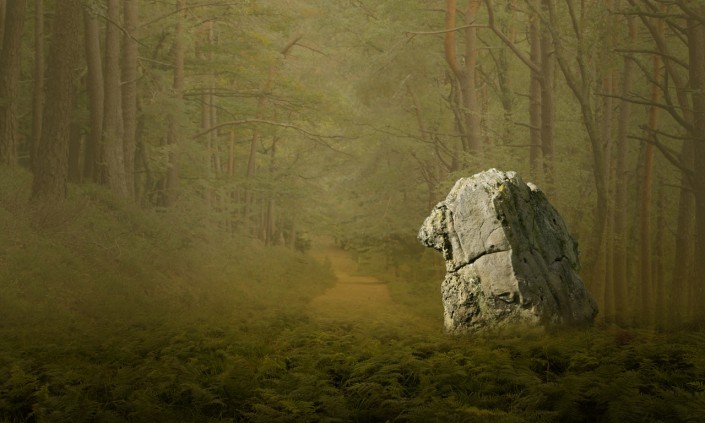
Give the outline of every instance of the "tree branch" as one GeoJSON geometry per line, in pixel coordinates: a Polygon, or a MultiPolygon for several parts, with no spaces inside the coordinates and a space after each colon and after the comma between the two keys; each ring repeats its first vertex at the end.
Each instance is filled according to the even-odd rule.
{"type": "Polygon", "coordinates": [[[691,133],[692,126],[681,117],[676,111],[675,106],[666,104],[659,103],[655,103],[649,100],[641,99],[637,97],[627,97],[619,95],[601,94],[602,96],[619,99],[623,101],[629,102],[635,104],[646,106],[653,106],[661,109],[667,112],[685,129],[691,133]]]}
{"type": "Polygon", "coordinates": [[[350,138],[340,135],[325,135],[317,134],[295,125],[267,120],[265,119],[246,119],[242,120],[223,122],[198,133],[192,136],[192,139],[196,139],[201,137],[226,126],[237,126],[251,124],[263,124],[295,130],[303,135],[307,138],[312,140],[336,152],[349,156],[350,154],[339,150],[322,140],[325,139],[348,139],[350,138]]]}
{"type": "Polygon", "coordinates": [[[447,0],[446,5],[445,27],[449,30],[444,33],[444,47],[445,59],[454,75],[459,81],[464,77],[457,59],[457,56],[455,42],[455,34],[453,30],[450,30],[455,27],[456,17],[456,0],[447,0]]]}
{"type": "MultiPolygon", "coordinates": [[[[680,105],[683,110],[688,110],[688,103],[687,99],[683,94],[687,86],[687,84],[673,66],[671,60],[669,60],[670,54],[668,44],[664,38],[663,34],[646,16],[640,15],[640,19],[649,31],[658,49],[666,59],[664,62],[667,72],[673,81],[677,89],[678,99],[680,105]]],[[[635,0],[628,0],[633,7],[638,7],[635,0]]],[[[688,65],[684,67],[688,70],[688,65]]]]}
{"type": "Polygon", "coordinates": [[[224,2],[226,3],[218,2],[208,3],[188,5],[156,17],[151,20],[144,22],[139,26],[142,28],[150,25],[168,17],[186,10],[202,7],[221,6],[238,6],[242,7],[242,3],[224,2]]]}
{"type": "Polygon", "coordinates": [[[654,137],[653,139],[646,137],[636,136],[634,135],[628,136],[628,138],[638,140],[655,146],[663,155],[668,161],[680,170],[689,177],[689,178],[693,176],[693,171],[682,164],[678,158],[677,158],[675,153],[658,141],[658,135],[649,129],[642,125],[640,128],[652,133],[654,137]]]}
{"type": "Polygon", "coordinates": [[[525,53],[518,49],[514,43],[499,29],[498,29],[494,23],[494,12],[491,0],[485,0],[486,8],[487,6],[489,28],[496,34],[505,45],[511,49],[514,54],[534,72],[540,73],[540,69],[539,65],[533,62],[525,53]]]}
{"type": "Polygon", "coordinates": [[[657,55],[674,62],[687,70],[689,67],[688,63],[670,54],[654,50],[640,49],[614,49],[614,52],[620,53],[631,54],[635,53],[640,54],[644,54],[657,55]]]}
{"type": "Polygon", "coordinates": [[[684,0],[675,0],[675,2],[681,10],[689,16],[689,17],[698,21],[703,25],[705,25],[705,17],[693,10],[688,6],[684,0]]]}
{"type": "Polygon", "coordinates": [[[482,25],[471,24],[448,29],[433,31],[405,31],[404,34],[408,36],[411,35],[412,37],[416,35],[432,35],[443,34],[469,28],[487,28],[489,25],[482,25]]]}

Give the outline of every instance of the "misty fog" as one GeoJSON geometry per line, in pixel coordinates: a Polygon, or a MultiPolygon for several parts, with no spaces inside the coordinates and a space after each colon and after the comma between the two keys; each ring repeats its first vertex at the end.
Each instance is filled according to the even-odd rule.
{"type": "Polygon", "coordinates": [[[705,421],[705,288],[705,5],[699,0],[385,0],[33,0],[0,0],[0,422],[210,422],[556,422],[705,421]],[[446,334],[441,288],[447,270],[442,255],[421,245],[416,236],[425,218],[459,180],[492,168],[516,172],[539,189],[556,209],[579,247],[580,277],[600,310],[590,327],[509,326],[460,335],[446,334]]]}

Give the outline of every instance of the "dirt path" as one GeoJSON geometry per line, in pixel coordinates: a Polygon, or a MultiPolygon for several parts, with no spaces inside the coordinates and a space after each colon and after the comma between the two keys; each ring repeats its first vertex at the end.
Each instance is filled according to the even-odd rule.
{"type": "Polygon", "coordinates": [[[347,252],[335,246],[332,240],[321,240],[314,244],[311,254],[319,261],[329,260],[337,278],[337,284],[313,300],[309,306],[309,312],[314,318],[325,321],[336,321],[352,323],[385,323],[395,326],[429,324],[426,322],[419,322],[419,318],[406,307],[393,301],[387,285],[374,276],[361,275],[357,274],[357,265],[347,252]]]}

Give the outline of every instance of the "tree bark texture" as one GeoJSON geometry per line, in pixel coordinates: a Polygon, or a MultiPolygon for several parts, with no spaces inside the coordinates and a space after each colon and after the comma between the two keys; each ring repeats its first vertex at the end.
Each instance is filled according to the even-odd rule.
{"type": "Polygon", "coordinates": [[[705,6],[696,6],[699,19],[693,18],[689,19],[687,31],[688,35],[690,87],[692,91],[694,150],[694,159],[695,163],[693,179],[693,185],[695,197],[695,255],[694,260],[695,266],[694,273],[696,277],[693,302],[698,306],[696,310],[696,318],[705,317],[705,310],[702,306],[702,302],[705,298],[705,166],[701,165],[705,162],[705,26],[703,22],[705,15],[705,6]]]}
{"type": "Polygon", "coordinates": [[[127,189],[125,171],[123,141],[124,132],[122,111],[120,59],[120,37],[121,31],[119,27],[120,21],[120,0],[108,0],[105,46],[104,102],[103,134],[100,155],[102,170],[102,182],[106,184],[112,192],[122,197],[127,197],[127,189]]]}
{"type": "Polygon", "coordinates": [[[103,128],[104,106],[104,84],[100,40],[100,32],[98,18],[89,10],[84,7],[83,14],[85,41],[85,54],[87,66],[86,86],[88,96],[90,129],[85,141],[84,156],[84,179],[100,182],[101,175],[100,154],[103,128]]]}
{"type": "MultiPolygon", "coordinates": [[[[627,219],[628,213],[627,206],[628,198],[627,187],[628,173],[627,164],[628,142],[628,131],[631,115],[631,102],[622,99],[620,106],[616,140],[615,174],[614,187],[615,203],[613,221],[613,299],[616,312],[615,316],[617,324],[626,324],[630,315],[627,284],[628,266],[628,223],[627,219]]],[[[631,93],[633,82],[633,57],[625,55],[621,80],[621,96],[626,99],[631,93]]],[[[627,18],[629,49],[633,48],[637,34],[635,17],[631,16],[627,18]]]]}
{"type": "Polygon", "coordinates": [[[457,51],[455,38],[457,0],[446,0],[446,10],[444,44],[445,57],[449,67],[460,88],[462,103],[462,113],[463,119],[459,125],[462,131],[463,149],[466,153],[478,153],[481,146],[480,113],[475,84],[476,78],[477,53],[478,53],[476,28],[474,26],[476,15],[480,5],[480,0],[469,0],[465,14],[465,40],[465,67],[461,66],[457,56],[457,51]]]}
{"type": "MultiPolygon", "coordinates": [[[[257,120],[262,118],[265,110],[266,100],[266,96],[272,89],[278,66],[278,63],[271,63],[268,75],[257,102],[257,120]]],[[[245,175],[247,183],[251,183],[256,171],[256,165],[257,147],[259,144],[260,134],[258,128],[255,126],[251,140],[246,175],[245,175]]],[[[245,205],[243,213],[246,220],[254,207],[254,196],[251,189],[246,186],[245,193],[245,205]]],[[[297,37],[287,44],[280,52],[285,60],[290,51],[296,44],[301,37],[297,37]]]]}
{"type": "Polygon", "coordinates": [[[677,226],[675,240],[675,251],[672,283],[671,281],[672,295],[672,306],[670,310],[670,319],[674,324],[690,318],[694,306],[700,306],[693,303],[692,293],[693,283],[694,229],[694,223],[695,207],[693,193],[692,180],[688,171],[694,170],[694,140],[685,140],[682,147],[681,162],[687,170],[681,171],[679,199],[678,203],[677,226]]]}
{"type": "Polygon", "coordinates": [[[598,269],[600,262],[597,258],[604,239],[607,220],[608,201],[607,182],[605,178],[605,172],[606,166],[603,147],[603,142],[596,120],[591,98],[592,92],[591,82],[588,76],[590,72],[587,68],[587,58],[584,51],[583,42],[583,34],[579,17],[576,13],[574,2],[570,0],[566,0],[577,43],[574,58],[569,59],[560,35],[556,30],[559,24],[554,0],[546,0],[546,4],[549,14],[549,26],[554,45],[555,57],[569,87],[579,104],[584,127],[586,131],[591,147],[593,166],[593,173],[596,195],[593,214],[594,218],[592,235],[587,248],[589,252],[586,261],[587,280],[591,280],[594,286],[603,286],[602,269],[598,269]],[[572,66],[572,62],[577,62],[577,72],[572,66]]]}
{"type": "Polygon", "coordinates": [[[29,144],[30,164],[30,168],[35,171],[34,164],[34,160],[37,154],[36,150],[41,136],[42,115],[44,102],[45,80],[44,69],[45,65],[44,50],[44,9],[43,0],[35,0],[35,18],[34,41],[35,52],[34,53],[34,74],[32,124],[32,132],[29,144]]]}
{"type": "Polygon", "coordinates": [[[6,16],[7,0],[0,0],[0,48],[1,50],[4,39],[4,35],[6,20],[6,16]]]}
{"type": "Polygon", "coordinates": [[[25,0],[10,1],[7,5],[4,29],[4,35],[0,53],[0,164],[13,165],[17,164],[19,141],[17,109],[19,96],[19,83],[21,68],[20,61],[26,4],[25,0]]]}
{"type": "Polygon", "coordinates": [[[74,93],[75,65],[78,61],[81,38],[80,29],[81,4],[79,0],[64,0],[57,8],[53,24],[53,31],[50,48],[47,72],[53,77],[48,81],[40,142],[37,150],[36,167],[32,187],[32,196],[34,200],[55,202],[65,199],[67,192],[68,164],[68,149],[74,93]]]}
{"type": "MultiPolygon", "coordinates": [[[[541,138],[542,122],[542,81],[541,70],[538,65],[530,70],[529,108],[530,136],[530,146],[529,159],[532,178],[542,185],[545,179],[539,174],[543,171],[542,156],[542,142],[541,138]]],[[[536,64],[541,63],[542,54],[541,51],[541,34],[540,18],[537,12],[532,12],[529,17],[529,26],[530,60],[536,64]]],[[[534,0],[534,8],[539,2],[534,0]]]]}
{"type": "Polygon", "coordinates": [[[138,0],[123,0],[124,33],[123,40],[122,81],[122,109],[124,132],[123,142],[126,188],[130,197],[134,199],[135,191],[135,160],[137,125],[137,91],[138,69],[138,44],[139,4],[138,0]]]}
{"type": "MultiPolygon", "coordinates": [[[[163,202],[165,206],[172,206],[176,200],[178,191],[179,180],[179,176],[177,160],[177,151],[179,140],[178,134],[179,128],[176,115],[172,112],[168,118],[168,123],[167,144],[169,148],[168,153],[168,166],[166,176],[164,183],[163,198],[163,202]]],[[[175,99],[181,99],[183,95],[184,81],[184,71],[185,51],[184,42],[183,17],[184,0],[178,0],[176,4],[176,10],[179,11],[179,17],[176,24],[175,33],[173,44],[174,62],[174,69],[172,86],[175,99]]]]}
{"type": "MultiPolygon", "coordinates": [[[[640,237],[640,260],[641,270],[640,277],[642,314],[649,322],[654,316],[654,289],[652,267],[652,207],[654,148],[653,144],[649,143],[645,147],[644,168],[641,186],[640,237]]],[[[649,107],[648,122],[648,130],[647,137],[653,137],[655,132],[658,128],[658,108],[653,105],[649,107]]],[[[655,55],[653,59],[653,80],[658,82],[661,78],[661,69],[662,63],[659,55],[655,55]]],[[[651,88],[650,102],[655,105],[659,100],[659,87],[654,84],[651,88]]]]}
{"type": "MultiPolygon", "coordinates": [[[[541,145],[543,165],[544,181],[545,189],[552,201],[556,202],[555,180],[553,158],[554,160],[554,137],[555,115],[555,92],[554,88],[555,68],[554,50],[550,32],[545,26],[541,28],[540,40],[541,88],[541,145]]],[[[543,10],[547,8],[546,0],[542,0],[542,6],[543,10]]]]}

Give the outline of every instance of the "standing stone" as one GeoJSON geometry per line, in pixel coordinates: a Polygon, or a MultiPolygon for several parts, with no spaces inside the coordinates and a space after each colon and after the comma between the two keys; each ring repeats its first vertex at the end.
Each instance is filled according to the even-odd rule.
{"type": "Polygon", "coordinates": [[[577,242],[571,237],[563,220],[541,191],[531,183],[525,184],[515,172],[505,172],[492,169],[458,180],[444,201],[435,206],[421,227],[418,237],[423,244],[442,252],[446,262],[446,276],[442,286],[445,329],[451,333],[467,333],[490,327],[500,327],[516,323],[538,326],[586,325],[592,323],[597,312],[597,306],[578,275],[579,266],[577,242]]]}

